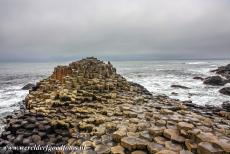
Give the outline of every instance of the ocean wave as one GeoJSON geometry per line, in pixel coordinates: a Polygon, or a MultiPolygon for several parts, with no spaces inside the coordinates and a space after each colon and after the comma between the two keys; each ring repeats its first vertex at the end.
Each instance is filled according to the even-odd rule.
{"type": "Polygon", "coordinates": [[[21,90],[21,86],[19,85],[15,86],[5,87],[5,88],[0,90],[0,107],[8,107],[13,104],[17,103],[23,100],[28,93],[28,91],[26,90],[21,90]]]}
{"type": "Polygon", "coordinates": [[[197,65],[204,64],[208,64],[208,62],[198,61],[196,62],[187,62],[184,64],[191,65],[197,65]]]}
{"type": "Polygon", "coordinates": [[[2,100],[1,101],[0,107],[3,107],[1,108],[5,107],[9,107],[14,104],[17,103],[18,103],[23,100],[23,96],[17,98],[16,97],[14,98],[2,100]]]}
{"type": "Polygon", "coordinates": [[[156,71],[165,71],[169,69],[160,68],[157,68],[156,71]]]}

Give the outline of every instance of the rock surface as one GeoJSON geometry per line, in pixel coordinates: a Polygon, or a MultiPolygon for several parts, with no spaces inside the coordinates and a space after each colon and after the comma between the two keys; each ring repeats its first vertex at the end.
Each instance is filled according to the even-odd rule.
{"type": "Polygon", "coordinates": [[[185,89],[192,89],[190,88],[185,86],[179,85],[171,85],[172,88],[176,88],[185,89]]]}
{"type": "Polygon", "coordinates": [[[204,79],[203,83],[209,85],[218,86],[222,86],[226,84],[226,79],[225,81],[222,77],[218,76],[210,76],[212,77],[208,77],[204,79]]]}
{"type": "Polygon", "coordinates": [[[229,65],[219,67],[218,69],[211,71],[214,72],[228,79],[228,82],[230,82],[230,64],[227,64],[229,65]]]}
{"type": "Polygon", "coordinates": [[[230,101],[225,101],[227,102],[223,102],[222,107],[224,109],[228,111],[229,113],[230,111],[230,101]]]}
{"type": "Polygon", "coordinates": [[[202,80],[203,82],[204,78],[197,76],[195,77],[193,77],[193,79],[198,80],[202,80]]]}
{"type": "MultiPolygon", "coordinates": [[[[168,154],[187,153],[196,153],[200,152],[211,153],[222,152],[229,153],[230,141],[230,112],[213,108],[207,110],[190,102],[182,102],[178,100],[173,100],[166,96],[153,96],[142,86],[128,81],[120,75],[116,73],[116,69],[110,63],[106,64],[96,58],[90,57],[70,64],[67,66],[60,66],[55,69],[53,74],[48,78],[41,81],[36,84],[36,88],[29,93],[25,99],[25,109],[19,111],[12,115],[6,117],[6,126],[0,138],[0,146],[11,145],[27,146],[36,144],[39,145],[56,145],[83,146],[87,149],[80,153],[111,153],[115,154],[148,153],[168,154]]],[[[68,150],[68,153],[75,153],[68,150]]]]}
{"type": "Polygon", "coordinates": [[[229,95],[230,97],[230,87],[225,87],[221,89],[220,88],[219,92],[225,95],[229,95]]]}
{"type": "Polygon", "coordinates": [[[22,90],[31,90],[36,86],[34,84],[28,83],[30,84],[26,84],[26,85],[22,87],[22,90]]]}

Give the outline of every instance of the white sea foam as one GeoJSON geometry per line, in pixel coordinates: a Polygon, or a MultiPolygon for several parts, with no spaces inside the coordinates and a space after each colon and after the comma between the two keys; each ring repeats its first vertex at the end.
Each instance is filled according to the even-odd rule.
{"type": "MultiPolygon", "coordinates": [[[[207,62],[199,61],[194,62],[183,62],[185,63],[171,62],[173,63],[168,62],[164,64],[155,64],[157,63],[148,64],[150,69],[147,70],[141,67],[135,68],[130,67],[129,73],[124,73],[125,77],[129,80],[138,83],[142,85],[155,95],[160,94],[165,94],[173,98],[183,100],[191,100],[193,103],[201,105],[209,104],[210,105],[221,105],[225,101],[229,100],[230,97],[219,93],[219,89],[223,87],[219,87],[204,85],[202,81],[193,79],[193,77],[197,76],[204,77],[204,78],[208,76],[215,75],[215,73],[209,71],[218,67],[219,66],[227,64],[227,61],[211,61],[207,62]],[[180,89],[170,87],[174,84],[185,86],[192,89],[180,89]],[[143,75],[139,76],[133,74],[137,69],[143,75]],[[174,93],[178,93],[178,95],[171,94],[174,93]]],[[[229,86],[230,84],[225,85],[229,86]]]]}
{"type": "Polygon", "coordinates": [[[208,62],[201,61],[197,61],[195,62],[187,62],[184,64],[193,65],[198,65],[203,64],[207,64],[208,62]]]}
{"type": "MultiPolygon", "coordinates": [[[[19,102],[23,100],[23,99],[26,95],[28,92],[26,91],[20,91],[18,92],[13,94],[9,96],[9,95],[8,93],[8,97],[2,98],[0,98],[1,104],[0,102],[0,107],[8,107],[19,102]]],[[[4,95],[4,94],[5,93],[1,94],[4,95]]],[[[5,95],[7,95],[6,93],[5,95]]]]}

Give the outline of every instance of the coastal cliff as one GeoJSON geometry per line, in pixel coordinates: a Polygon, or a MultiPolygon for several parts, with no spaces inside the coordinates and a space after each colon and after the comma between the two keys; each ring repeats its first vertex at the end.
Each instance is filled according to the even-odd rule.
{"type": "MultiPolygon", "coordinates": [[[[128,81],[123,77],[117,73],[115,69],[109,61],[107,64],[93,57],[89,57],[72,63],[67,66],[59,66],[55,68],[52,75],[36,84],[25,99],[25,109],[17,112],[13,115],[6,117],[6,124],[5,131],[1,134],[0,143],[1,148],[7,145],[20,146],[46,145],[57,146],[65,145],[74,146],[84,146],[86,149],[81,153],[91,153],[108,154],[106,153],[119,154],[127,153],[138,154],[146,153],[171,154],[178,153],[183,154],[198,153],[203,154],[230,153],[230,113],[219,109],[206,110],[189,102],[183,102],[171,99],[165,96],[153,96],[142,86],[128,81]]],[[[71,153],[71,151],[65,151],[65,153],[71,153]]],[[[17,151],[10,151],[16,153],[17,151]]]]}

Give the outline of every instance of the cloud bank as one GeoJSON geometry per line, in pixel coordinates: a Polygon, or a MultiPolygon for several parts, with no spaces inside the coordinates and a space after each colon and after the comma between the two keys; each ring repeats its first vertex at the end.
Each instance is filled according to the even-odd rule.
{"type": "Polygon", "coordinates": [[[160,0],[156,1],[144,0],[45,0],[34,1],[28,0],[22,0],[18,1],[12,0],[0,0],[0,61],[33,60],[44,60],[71,59],[86,56],[111,57],[119,59],[151,59],[164,58],[168,59],[199,58],[230,58],[230,1],[226,0],[179,0],[175,1],[169,0],[160,0]]]}

